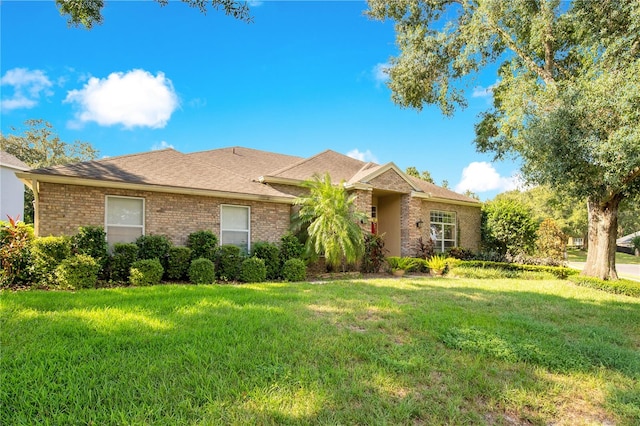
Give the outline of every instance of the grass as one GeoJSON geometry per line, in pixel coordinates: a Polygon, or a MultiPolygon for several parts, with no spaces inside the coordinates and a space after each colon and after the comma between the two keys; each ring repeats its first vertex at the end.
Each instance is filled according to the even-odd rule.
{"type": "MultiPolygon", "coordinates": [[[[586,262],[587,251],[578,249],[567,249],[567,260],[570,262],[586,262]]],[[[640,265],[640,256],[636,256],[624,253],[616,252],[616,264],[636,264],[640,265]]]]}
{"type": "Polygon", "coordinates": [[[0,424],[187,424],[546,424],[567,425],[640,423],[640,299],[610,294],[573,285],[567,281],[506,279],[482,280],[443,277],[337,281],[320,284],[274,284],[199,286],[180,285],[57,292],[33,291],[1,294],[0,309],[2,347],[0,362],[0,424]]]}

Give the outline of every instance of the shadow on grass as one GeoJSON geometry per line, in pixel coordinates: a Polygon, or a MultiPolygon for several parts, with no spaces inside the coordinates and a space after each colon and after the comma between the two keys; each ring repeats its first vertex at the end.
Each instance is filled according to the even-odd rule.
{"type": "Polygon", "coordinates": [[[335,282],[321,285],[299,284],[270,284],[235,286],[164,286],[76,292],[33,292],[7,295],[2,301],[2,362],[1,423],[138,423],[289,423],[398,424],[418,422],[437,423],[508,423],[510,418],[547,424],[559,415],[555,400],[538,398],[558,385],[539,372],[601,376],[618,375],[610,380],[606,406],[594,405],[593,421],[615,417],[622,422],[640,419],[638,411],[640,364],[640,309],[635,300],[612,296],[599,300],[502,287],[469,286],[477,280],[390,280],[335,282]],[[524,394],[524,401],[512,398],[515,391],[524,394]]]}

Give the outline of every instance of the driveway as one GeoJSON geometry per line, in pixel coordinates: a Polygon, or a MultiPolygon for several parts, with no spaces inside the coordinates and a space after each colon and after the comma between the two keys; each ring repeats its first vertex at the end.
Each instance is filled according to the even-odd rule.
{"type": "MultiPolygon", "coordinates": [[[[633,280],[640,281],[640,265],[634,264],[616,264],[616,269],[619,277],[633,280]]],[[[584,262],[569,262],[568,266],[572,268],[582,270],[585,264],[584,262]]]]}

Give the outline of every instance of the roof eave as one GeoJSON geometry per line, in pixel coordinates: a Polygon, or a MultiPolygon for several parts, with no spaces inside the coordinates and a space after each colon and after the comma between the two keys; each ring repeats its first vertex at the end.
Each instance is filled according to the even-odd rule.
{"type": "Polygon", "coordinates": [[[264,201],[285,204],[292,204],[294,199],[292,196],[279,196],[241,193],[203,189],[139,183],[112,181],[55,175],[46,175],[26,172],[24,173],[16,173],[16,176],[26,185],[32,189],[33,181],[42,182],[97,187],[104,188],[123,189],[167,193],[237,199],[251,201],[264,201]]]}
{"type": "Polygon", "coordinates": [[[429,197],[429,201],[438,202],[455,205],[465,206],[476,207],[480,208],[482,205],[482,203],[478,201],[469,201],[450,199],[438,197],[429,197]]]}

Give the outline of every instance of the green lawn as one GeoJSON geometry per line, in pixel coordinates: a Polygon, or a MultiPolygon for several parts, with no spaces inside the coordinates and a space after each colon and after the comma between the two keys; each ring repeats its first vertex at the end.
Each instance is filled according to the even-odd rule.
{"type": "MultiPolygon", "coordinates": [[[[587,252],[588,251],[576,249],[567,249],[567,260],[570,262],[586,262],[587,252]]],[[[640,256],[634,256],[629,254],[617,252],[616,255],[616,264],[640,264],[640,256]]]]}
{"type": "Polygon", "coordinates": [[[1,298],[0,424],[189,425],[246,424],[470,424],[566,424],[640,424],[640,300],[574,286],[566,281],[499,280],[404,278],[363,281],[339,281],[322,284],[277,284],[194,286],[180,285],[57,292],[3,292],[1,298]]]}

